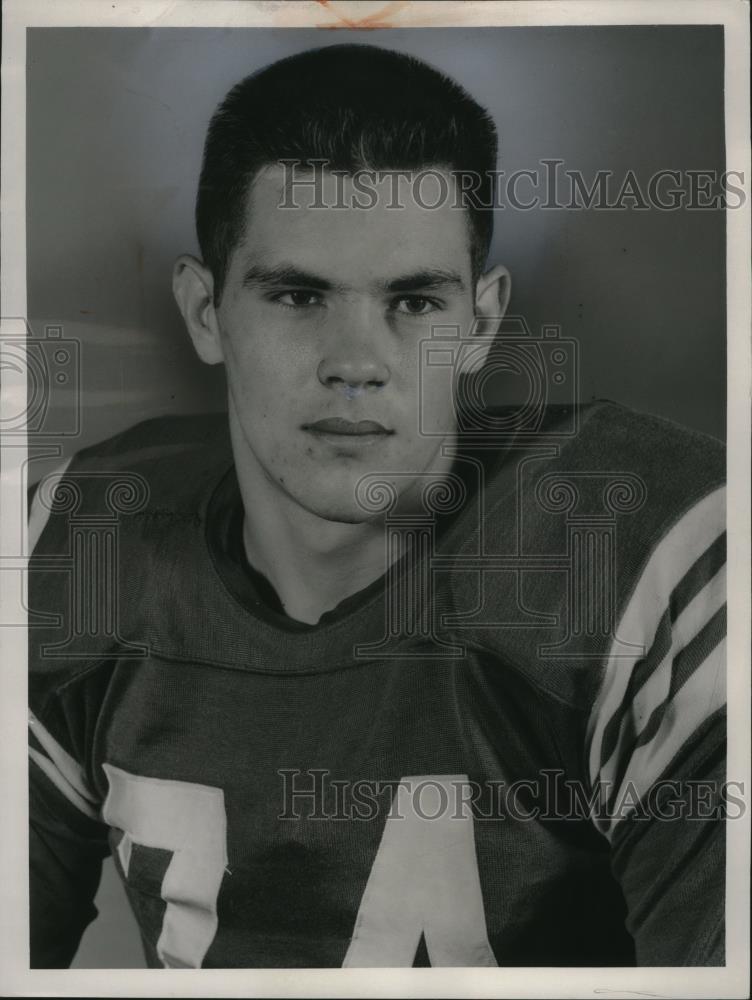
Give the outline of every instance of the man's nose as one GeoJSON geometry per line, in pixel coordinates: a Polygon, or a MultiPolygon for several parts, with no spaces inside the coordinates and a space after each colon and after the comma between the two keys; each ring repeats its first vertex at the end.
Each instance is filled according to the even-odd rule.
{"type": "Polygon", "coordinates": [[[391,378],[388,364],[378,351],[372,337],[356,335],[351,332],[337,337],[330,342],[319,364],[317,373],[320,383],[326,387],[340,391],[349,398],[361,392],[372,391],[384,388],[391,378]]]}

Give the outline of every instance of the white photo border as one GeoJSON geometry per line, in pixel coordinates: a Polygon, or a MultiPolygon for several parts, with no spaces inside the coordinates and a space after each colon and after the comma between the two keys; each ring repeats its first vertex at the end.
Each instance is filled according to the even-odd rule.
{"type": "MultiPolygon", "coordinates": [[[[752,383],[750,258],[749,5],[741,0],[635,0],[535,2],[397,0],[393,2],[250,2],[234,0],[139,0],[6,0],[3,11],[1,318],[4,325],[26,316],[26,29],[32,27],[348,27],[402,27],[719,24],[724,26],[726,164],[743,173],[744,206],[727,213],[727,362],[728,500],[729,746],[728,773],[745,784],[746,818],[728,824],[726,923],[727,966],[723,968],[557,968],[325,970],[28,970],[28,889],[26,723],[26,638],[24,628],[0,629],[0,716],[3,736],[0,769],[6,807],[0,842],[0,985],[3,995],[91,996],[448,997],[578,997],[591,996],[744,997],[749,995],[750,586],[750,395],[752,383]]],[[[19,527],[24,521],[26,450],[22,440],[1,447],[0,557],[20,551],[19,527]]],[[[26,401],[26,375],[3,370],[0,414],[22,411],[26,401]]],[[[17,605],[25,575],[20,564],[17,573],[0,572],[0,603],[17,605]]]]}

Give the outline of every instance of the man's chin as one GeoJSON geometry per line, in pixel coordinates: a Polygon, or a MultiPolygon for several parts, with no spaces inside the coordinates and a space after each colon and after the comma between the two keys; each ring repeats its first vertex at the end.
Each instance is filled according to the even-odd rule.
{"type": "Polygon", "coordinates": [[[298,502],[310,513],[327,522],[353,525],[377,522],[383,518],[383,512],[364,509],[355,501],[343,502],[341,498],[336,500],[327,498],[316,499],[310,497],[298,502]]]}
{"type": "Polygon", "coordinates": [[[359,524],[370,523],[378,519],[378,516],[361,514],[358,516],[351,512],[332,510],[330,511],[325,511],[319,514],[322,519],[331,523],[335,523],[347,525],[355,525],[359,524]]]}
{"type": "Polygon", "coordinates": [[[309,512],[326,521],[352,525],[361,524],[377,524],[383,521],[390,513],[416,511],[424,512],[423,494],[433,481],[438,484],[444,480],[446,473],[433,470],[429,472],[390,472],[370,470],[357,475],[319,477],[314,475],[306,482],[296,483],[297,488],[289,491],[297,503],[309,512]]]}

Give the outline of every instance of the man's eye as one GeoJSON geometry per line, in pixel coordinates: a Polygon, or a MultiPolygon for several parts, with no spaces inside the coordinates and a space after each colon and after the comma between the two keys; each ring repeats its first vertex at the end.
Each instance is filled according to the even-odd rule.
{"type": "Polygon", "coordinates": [[[304,308],[321,304],[321,297],[320,293],[301,290],[292,290],[276,294],[272,297],[272,301],[291,308],[304,308]]]}
{"type": "Polygon", "coordinates": [[[436,301],[420,296],[404,296],[394,302],[394,311],[400,313],[415,316],[425,315],[440,307],[436,301]]]}

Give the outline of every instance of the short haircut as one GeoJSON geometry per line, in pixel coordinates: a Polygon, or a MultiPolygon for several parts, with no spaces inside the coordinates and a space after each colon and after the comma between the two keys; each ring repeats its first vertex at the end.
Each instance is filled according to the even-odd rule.
{"type": "Polygon", "coordinates": [[[479,177],[472,199],[462,200],[469,214],[472,276],[481,274],[491,244],[493,221],[491,186],[497,151],[496,131],[492,118],[458,83],[416,57],[369,45],[345,44],[309,50],[281,60],[245,78],[231,89],[212,117],[207,134],[196,206],[197,235],[204,262],[214,275],[214,303],[219,304],[232,253],[244,235],[246,203],[253,178],[264,167],[282,160],[327,161],[327,168],[352,173],[359,170],[416,170],[434,165],[479,177]]]}

